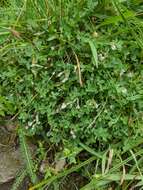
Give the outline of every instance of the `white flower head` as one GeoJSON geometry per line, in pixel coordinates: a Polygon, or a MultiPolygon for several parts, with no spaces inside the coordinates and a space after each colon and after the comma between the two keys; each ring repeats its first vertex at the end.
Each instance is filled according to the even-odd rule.
{"type": "Polygon", "coordinates": [[[98,34],[95,30],[92,35],[92,36],[96,38],[97,36],[98,38],[98,34]]]}
{"type": "Polygon", "coordinates": [[[61,109],[65,109],[67,106],[67,104],[66,103],[62,103],[61,108],[61,109]]]}
{"type": "Polygon", "coordinates": [[[26,124],[25,129],[28,130],[29,128],[28,124],[27,126],[26,124]]]}
{"type": "Polygon", "coordinates": [[[111,48],[112,50],[116,50],[117,48],[114,42],[111,43],[111,48]]]}
{"type": "Polygon", "coordinates": [[[120,73],[120,78],[125,72],[125,70],[123,68],[120,73]]]}
{"type": "Polygon", "coordinates": [[[133,74],[134,73],[130,72],[126,75],[130,78],[134,77],[133,76],[133,74]]]}
{"type": "Polygon", "coordinates": [[[123,88],[122,86],[121,91],[123,94],[127,94],[127,90],[124,86],[123,88]]]}
{"type": "Polygon", "coordinates": [[[52,51],[56,49],[55,48],[53,45],[51,48],[52,51]]]}
{"type": "Polygon", "coordinates": [[[101,61],[105,60],[106,57],[102,54],[100,53],[98,56],[99,60],[101,61]]]}
{"type": "Polygon", "coordinates": [[[73,130],[71,130],[70,133],[71,134],[73,139],[77,138],[76,137],[76,136],[73,130]]]}

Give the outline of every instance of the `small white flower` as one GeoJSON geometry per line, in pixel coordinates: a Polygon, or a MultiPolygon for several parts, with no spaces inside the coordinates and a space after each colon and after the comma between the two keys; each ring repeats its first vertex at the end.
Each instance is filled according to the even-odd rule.
{"type": "Polygon", "coordinates": [[[55,50],[55,47],[53,46],[52,45],[51,50],[55,50]]]}
{"type": "Polygon", "coordinates": [[[111,111],[114,107],[113,105],[110,105],[110,106],[111,111]]]}
{"type": "Polygon", "coordinates": [[[98,34],[95,30],[92,35],[92,36],[96,38],[97,36],[98,38],[98,34]]]}
{"type": "Polygon", "coordinates": [[[76,136],[73,130],[71,130],[70,133],[71,134],[73,139],[77,138],[76,137],[76,136]]]}
{"type": "Polygon", "coordinates": [[[61,108],[61,109],[65,109],[67,106],[67,104],[66,103],[62,103],[61,108]]]}
{"type": "Polygon", "coordinates": [[[31,127],[33,125],[33,121],[28,121],[28,127],[31,127]]]}
{"type": "Polygon", "coordinates": [[[125,70],[123,68],[120,73],[120,78],[125,72],[125,70]]]}
{"type": "Polygon", "coordinates": [[[117,48],[115,44],[115,43],[112,42],[111,44],[111,48],[112,50],[116,50],[117,48]]]}
{"type": "Polygon", "coordinates": [[[68,77],[66,77],[60,82],[65,83],[68,79],[68,77]]]}
{"type": "Polygon", "coordinates": [[[106,57],[102,54],[99,54],[98,57],[100,61],[106,60],[105,59],[106,57]]]}
{"type": "Polygon", "coordinates": [[[28,130],[29,128],[28,124],[27,126],[26,124],[25,129],[28,130]]]}
{"type": "Polygon", "coordinates": [[[51,61],[51,59],[52,58],[48,57],[48,61],[51,61]]]}
{"type": "Polygon", "coordinates": [[[127,94],[127,90],[124,86],[121,90],[123,94],[127,94]]]}
{"type": "Polygon", "coordinates": [[[130,72],[126,75],[130,78],[134,77],[133,76],[133,74],[134,73],[130,72]]]}
{"type": "Polygon", "coordinates": [[[80,109],[80,105],[78,104],[77,103],[76,109],[80,109]]]}
{"type": "Polygon", "coordinates": [[[95,108],[97,109],[99,106],[95,101],[95,108]]]}
{"type": "Polygon", "coordinates": [[[59,75],[56,76],[61,77],[62,76],[64,72],[63,71],[57,74],[59,75]]]}

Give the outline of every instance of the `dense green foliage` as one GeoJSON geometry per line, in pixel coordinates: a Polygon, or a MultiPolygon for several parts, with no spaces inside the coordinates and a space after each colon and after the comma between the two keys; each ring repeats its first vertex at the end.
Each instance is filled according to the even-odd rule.
{"type": "MultiPolygon", "coordinates": [[[[1,52],[1,79],[2,83],[1,90],[1,98],[2,106],[1,115],[14,114],[20,112],[18,118],[29,125],[29,130],[31,134],[43,133],[47,139],[55,143],[74,137],[77,141],[82,140],[87,143],[95,143],[97,140],[102,143],[123,140],[137,133],[141,135],[143,100],[142,96],[143,92],[142,87],[142,67],[141,63],[142,55],[140,48],[135,40],[128,27],[121,20],[111,27],[111,25],[96,29],[98,25],[106,23],[106,21],[102,22],[101,15],[98,16],[98,4],[88,1],[64,3],[60,11],[59,5],[52,7],[48,14],[52,14],[43,23],[33,20],[27,16],[27,12],[23,13],[20,18],[21,24],[17,27],[20,37],[17,39],[14,31],[8,40],[3,41],[1,52]],[[94,63],[94,50],[98,52],[98,63],[94,63]],[[81,75],[82,85],[79,80],[78,63],[79,61],[81,75]]],[[[105,15],[108,19],[108,14],[114,14],[109,10],[105,15]]],[[[34,9],[31,14],[35,15],[34,9]]]]}
{"type": "Polygon", "coordinates": [[[25,126],[28,136],[38,135],[43,137],[46,142],[68,144],[75,142],[74,146],[78,146],[82,142],[87,145],[92,145],[98,150],[104,150],[110,146],[114,147],[126,149],[127,143],[131,139],[135,141],[142,137],[143,114],[143,66],[142,62],[143,56],[143,24],[141,14],[143,6],[141,1],[96,1],[90,0],[52,1],[37,0],[33,1],[16,1],[8,6],[2,6],[0,14],[0,78],[1,82],[0,93],[0,115],[4,116],[8,115],[19,120],[25,126]]]}

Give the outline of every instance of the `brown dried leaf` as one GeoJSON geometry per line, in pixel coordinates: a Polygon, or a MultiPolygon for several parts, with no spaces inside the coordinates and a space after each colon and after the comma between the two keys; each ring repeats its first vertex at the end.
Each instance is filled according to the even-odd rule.
{"type": "Polygon", "coordinates": [[[108,161],[106,170],[105,174],[106,173],[108,172],[112,162],[113,154],[113,149],[111,149],[109,150],[109,154],[108,161]]]}
{"type": "Polygon", "coordinates": [[[64,167],[66,164],[66,160],[65,159],[61,159],[61,160],[56,161],[55,168],[55,170],[57,173],[64,169],[64,167]]]}
{"type": "Polygon", "coordinates": [[[126,173],[125,166],[123,164],[123,174],[121,178],[120,185],[122,185],[124,181],[126,173]]]}

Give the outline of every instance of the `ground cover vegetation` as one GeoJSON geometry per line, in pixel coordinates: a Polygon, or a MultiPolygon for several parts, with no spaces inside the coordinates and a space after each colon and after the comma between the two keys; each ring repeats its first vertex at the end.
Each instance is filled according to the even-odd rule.
{"type": "Polygon", "coordinates": [[[142,166],[143,120],[143,22],[142,18],[143,10],[143,4],[141,0],[37,0],[8,0],[6,1],[0,1],[0,78],[1,82],[0,91],[0,112],[1,120],[8,116],[17,123],[17,129],[23,154],[26,159],[26,171],[21,174],[16,180],[13,189],[18,189],[18,186],[26,175],[29,175],[32,184],[30,189],[69,189],[93,190],[96,189],[141,189],[143,186],[142,166]],[[60,171],[56,171],[50,164],[46,168],[41,180],[38,179],[39,167],[40,163],[45,159],[57,160],[65,160],[65,163],[60,171]],[[37,144],[36,158],[33,162],[26,141],[27,137],[31,139],[37,144]]]}

